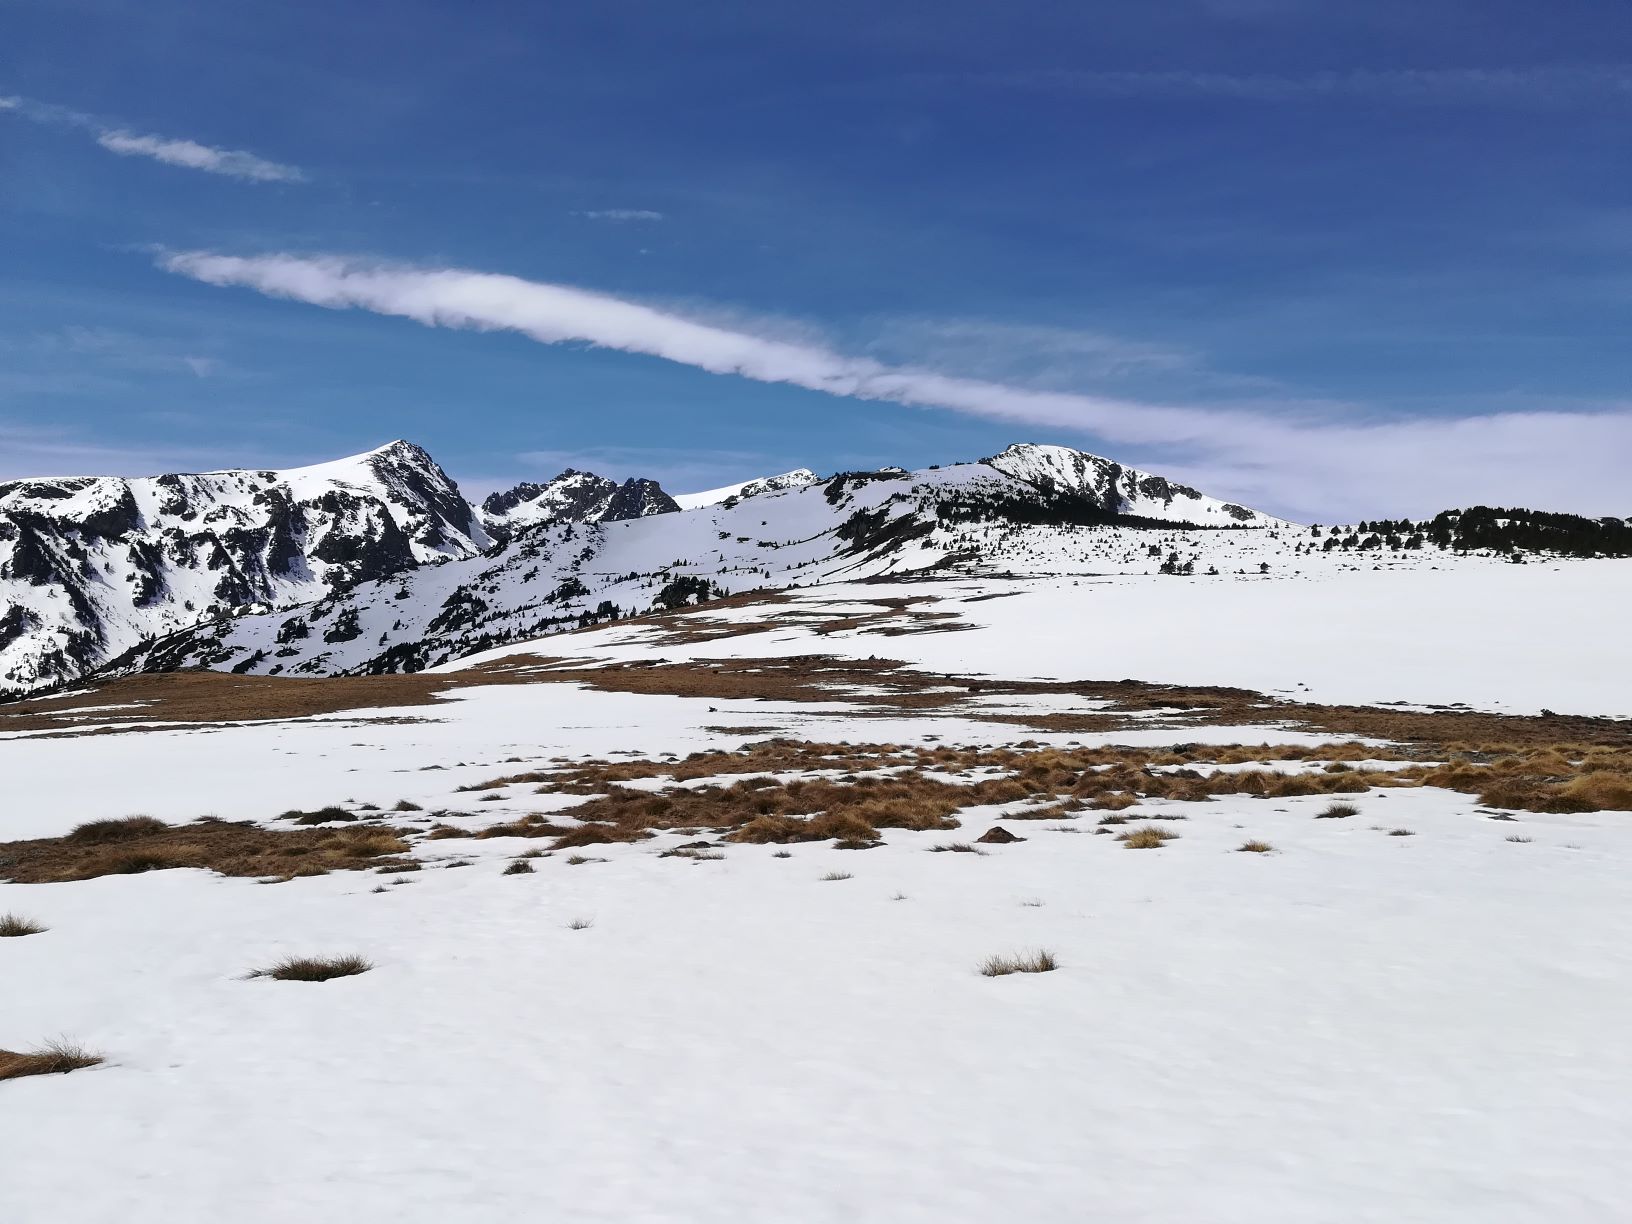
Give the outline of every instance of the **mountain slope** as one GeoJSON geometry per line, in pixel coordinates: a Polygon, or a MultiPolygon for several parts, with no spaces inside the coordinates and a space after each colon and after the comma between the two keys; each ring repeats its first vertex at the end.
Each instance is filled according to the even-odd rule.
{"type": "Polygon", "coordinates": [[[0,689],[23,689],[73,678],[142,641],[247,606],[287,607],[312,601],[337,585],[377,578],[426,564],[472,556],[492,543],[457,487],[424,450],[399,440],[369,453],[321,465],[283,471],[226,471],[132,479],[101,477],[18,480],[0,484],[0,689]]]}
{"type": "Polygon", "coordinates": [[[590,523],[550,522],[518,531],[486,555],[350,587],[289,614],[246,616],[202,626],[140,651],[119,666],[161,669],[198,665],[258,673],[316,674],[419,670],[484,648],[600,621],[749,590],[927,571],[979,573],[1150,572],[1168,551],[1181,547],[1181,535],[1212,538],[1218,548],[1249,552],[1288,524],[1092,456],[1055,447],[1017,446],[990,460],[909,473],[899,469],[844,473],[819,481],[672,513],[590,523]],[[1212,521],[1213,527],[1191,528],[1189,516],[1212,521]]]}

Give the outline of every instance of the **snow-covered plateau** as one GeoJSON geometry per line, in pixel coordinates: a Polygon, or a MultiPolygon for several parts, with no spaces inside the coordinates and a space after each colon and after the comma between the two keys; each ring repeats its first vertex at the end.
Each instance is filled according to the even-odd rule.
{"type": "MultiPolygon", "coordinates": [[[[253,600],[194,625],[145,621],[51,674],[76,683],[0,706],[0,1220],[10,1224],[585,1221],[1224,1224],[1612,1224],[1632,1201],[1632,1048],[1616,1036],[1632,1009],[1632,560],[1440,548],[1291,524],[1060,448],[1016,448],[976,465],[743,484],[692,498],[571,473],[473,508],[410,455],[309,477],[220,475],[165,509],[166,485],[126,482],[139,524],[174,520],[176,554],[156,565],[162,607],[229,571],[260,582],[253,600]],[[355,572],[299,590],[243,532],[324,534],[340,517],[402,554],[326,550],[355,572]],[[349,958],[362,970],[314,981],[253,975],[290,958],[349,958]],[[57,1039],[86,1054],[69,1074],[16,1072],[57,1039]],[[231,560],[210,569],[204,523],[231,560]]],[[[66,480],[0,487],[33,552],[81,578],[126,553],[130,526],[87,537],[79,511],[125,501],[121,489],[66,480]]],[[[9,574],[42,624],[60,584],[9,574]]],[[[77,589],[109,625],[116,602],[97,578],[77,589]]]]}

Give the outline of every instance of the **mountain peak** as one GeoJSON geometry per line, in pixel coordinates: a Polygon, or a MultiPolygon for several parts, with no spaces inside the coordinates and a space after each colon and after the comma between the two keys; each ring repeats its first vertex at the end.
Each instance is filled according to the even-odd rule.
{"type": "Polygon", "coordinates": [[[670,512],[680,509],[655,481],[632,477],[621,484],[594,473],[568,468],[551,480],[541,483],[528,481],[489,495],[481,504],[481,519],[494,538],[504,539],[521,529],[551,522],[610,522],[670,512]]]}

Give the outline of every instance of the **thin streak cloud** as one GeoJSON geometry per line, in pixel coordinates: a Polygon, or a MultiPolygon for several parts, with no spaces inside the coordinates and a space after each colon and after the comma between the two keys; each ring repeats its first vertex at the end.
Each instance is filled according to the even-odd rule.
{"type": "Polygon", "coordinates": [[[588,210],[575,211],[573,215],[589,219],[616,222],[627,222],[644,221],[653,222],[665,220],[665,214],[655,210],[640,209],[616,208],[614,209],[588,210]]]}
{"type": "Polygon", "coordinates": [[[571,342],[659,358],[714,373],[859,399],[936,409],[1148,451],[1163,467],[1187,475],[1204,488],[1276,511],[1333,522],[1361,514],[1432,512],[1451,502],[1533,503],[1594,513],[1628,514],[1632,505],[1611,504],[1625,484],[1620,469],[1632,448],[1632,406],[1617,403],[1599,412],[1525,412],[1448,418],[1370,419],[1360,409],[1297,405],[1200,407],[1021,387],[848,355],[820,343],[767,337],[580,288],[458,268],[427,268],[337,256],[280,254],[246,257],[202,251],[160,252],[160,268],[214,286],[238,286],[331,309],[359,309],[443,328],[517,332],[547,345],[571,342]]]}
{"type": "Polygon", "coordinates": [[[270,160],[245,151],[218,148],[187,139],[135,133],[106,123],[91,115],[63,107],[14,96],[0,98],[0,109],[13,112],[36,123],[89,132],[101,148],[121,156],[146,157],[165,164],[253,182],[300,182],[306,177],[299,168],[270,160]]]}

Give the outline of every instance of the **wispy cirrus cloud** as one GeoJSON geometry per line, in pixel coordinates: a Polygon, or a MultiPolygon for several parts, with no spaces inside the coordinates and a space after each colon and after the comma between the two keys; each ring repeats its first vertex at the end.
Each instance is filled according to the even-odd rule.
{"type": "Polygon", "coordinates": [[[615,208],[595,210],[576,210],[572,215],[594,220],[617,222],[653,222],[665,220],[665,214],[656,210],[644,209],[615,208]]]}
{"type": "Polygon", "coordinates": [[[1211,491],[1291,514],[1330,521],[1381,513],[1427,513],[1452,503],[1522,503],[1624,515],[1624,461],[1632,451],[1632,404],[1610,404],[1600,411],[1529,411],[1446,417],[1389,418],[1352,405],[1264,400],[1197,406],[1019,386],[847,354],[819,342],[759,335],[745,325],[721,326],[644,304],[565,285],[456,268],[430,268],[337,256],[280,254],[245,257],[204,251],[161,252],[161,268],[208,284],[239,287],[332,309],[360,309],[441,328],[515,331],[547,345],[572,342],[660,358],[706,371],[859,399],[950,411],[1018,427],[1135,448],[1211,491]]]}
{"type": "Polygon", "coordinates": [[[103,149],[121,156],[146,157],[165,164],[253,182],[299,182],[305,179],[305,173],[295,166],[273,161],[245,151],[214,147],[188,139],[136,133],[86,113],[21,97],[0,97],[0,110],[8,111],[37,123],[89,132],[103,149]]]}
{"type": "Polygon", "coordinates": [[[1552,65],[1511,68],[1447,67],[1421,69],[1362,69],[1291,74],[1257,73],[1240,74],[1181,70],[1153,71],[1106,71],[1063,69],[978,74],[972,79],[984,85],[1017,89],[1135,98],[1190,98],[1266,102],[1332,99],[1427,105],[1551,106],[1617,100],[1632,103],[1632,64],[1552,65]]]}

